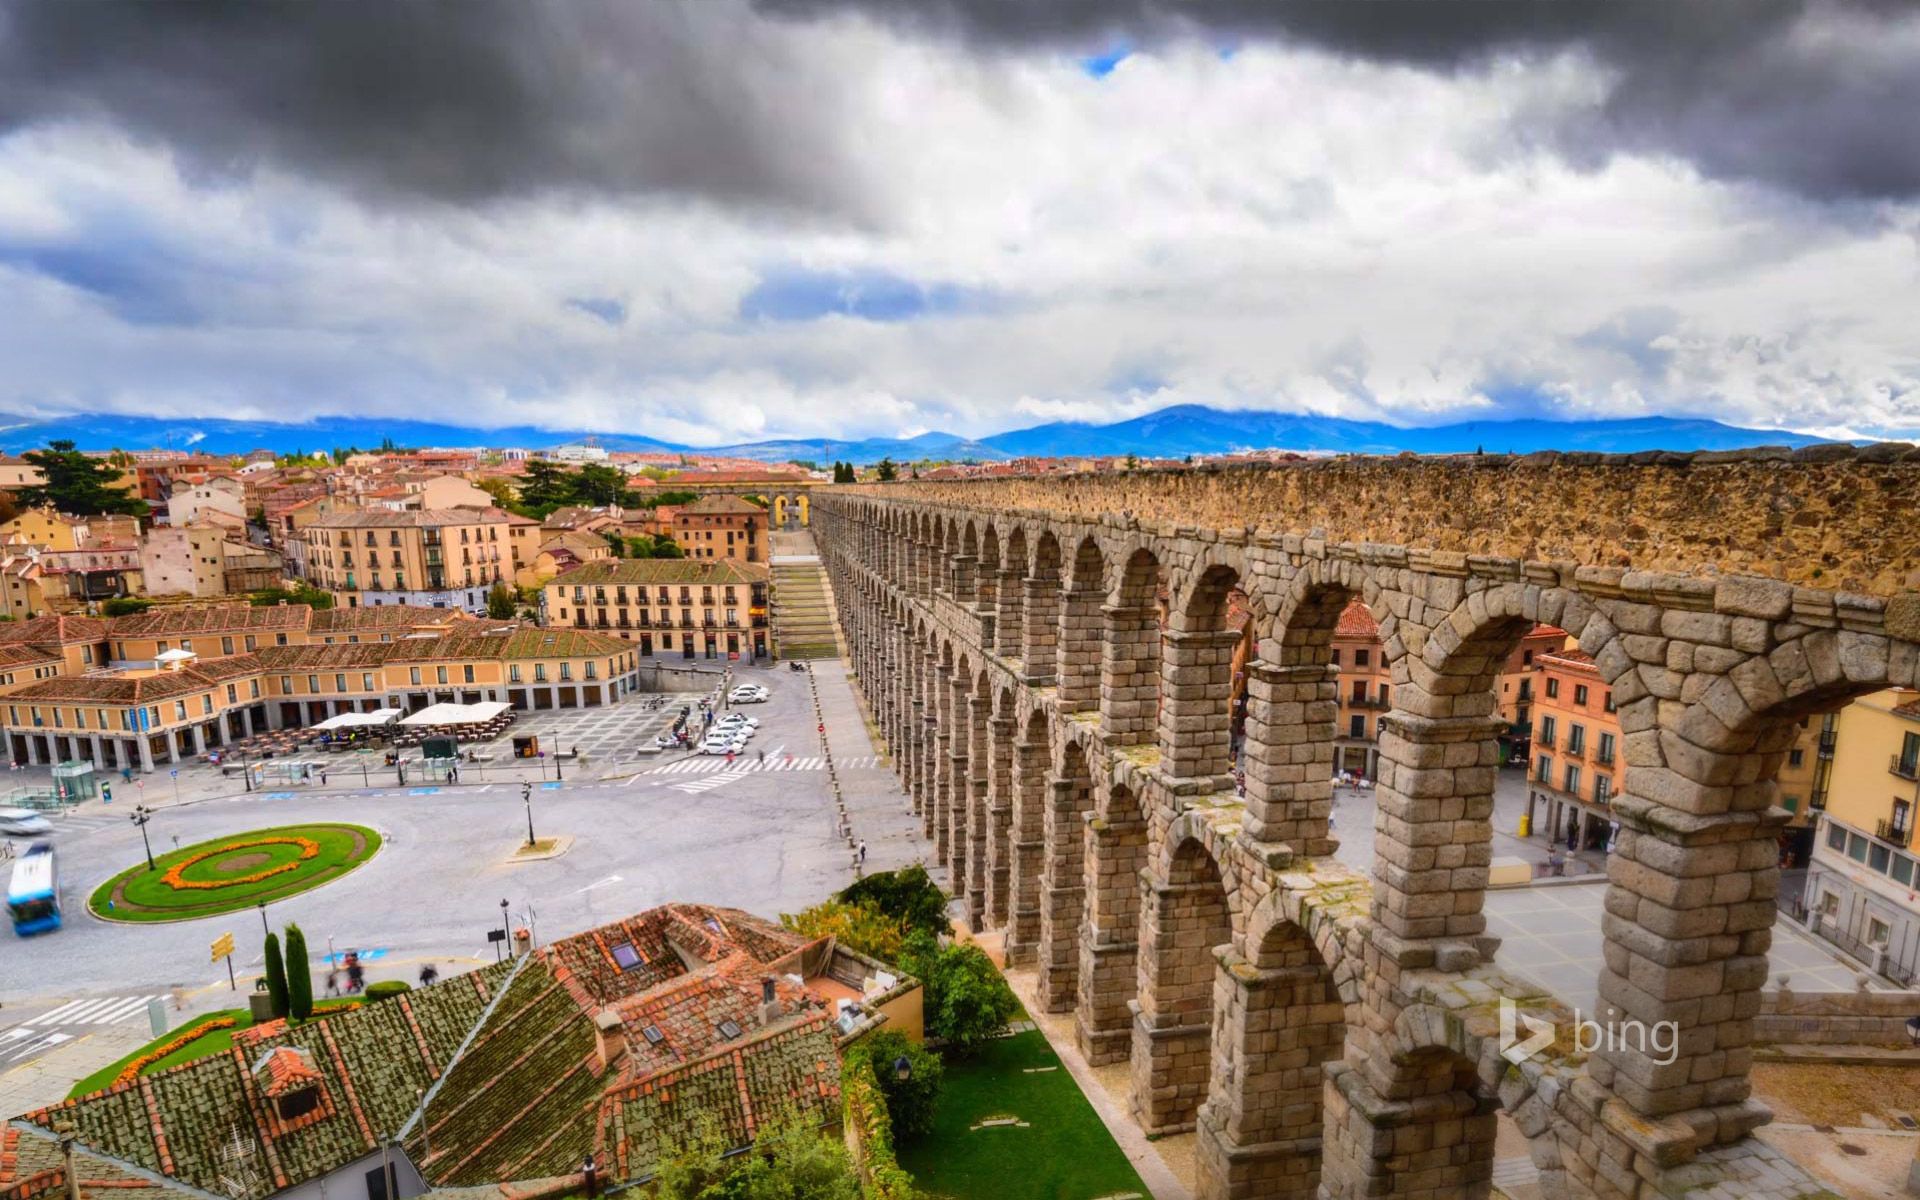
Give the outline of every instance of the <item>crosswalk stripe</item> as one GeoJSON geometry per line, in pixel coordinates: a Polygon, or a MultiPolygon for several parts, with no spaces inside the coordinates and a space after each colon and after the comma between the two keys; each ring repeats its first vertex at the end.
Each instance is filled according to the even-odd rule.
{"type": "Polygon", "coordinates": [[[47,1023],[58,1023],[68,1020],[78,1012],[84,1010],[89,1010],[97,1004],[97,1000],[86,999],[73,1001],[44,1015],[40,1019],[47,1023]]]}
{"type": "Polygon", "coordinates": [[[106,1024],[116,1023],[129,1018],[145,1009],[151,998],[144,996],[130,999],[120,1006],[109,1011],[96,1019],[95,1023],[106,1024]]]}

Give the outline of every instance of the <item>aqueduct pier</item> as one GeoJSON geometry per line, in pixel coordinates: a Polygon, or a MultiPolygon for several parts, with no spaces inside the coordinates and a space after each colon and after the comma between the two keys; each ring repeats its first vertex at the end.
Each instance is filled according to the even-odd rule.
{"type": "Polygon", "coordinates": [[[1920,536],[1906,519],[1920,500],[1920,460],[1885,445],[1678,455],[1346,459],[1277,466],[839,487],[816,491],[812,513],[860,685],[956,893],[977,926],[1004,928],[1009,958],[1034,964],[1044,1005],[1074,1014],[1080,1047],[1093,1062],[1130,1062],[1134,1115],[1149,1132],[1197,1131],[1202,1196],[1452,1197],[1487,1193],[1498,1109],[1525,1134],[1549,1195],[1774,1197],[1820,1193],[1807,1176],[1750,1133],[1770,1116],[1749,1094],[1753,1035],[1776,911],[1775,779],[1798,719],[1884,687],[1914,685],[1920,645],[1920,536]],[[1600,1019],[1618,1038],[1582,1054],[1556,1001],[1502,973],[1482,915],[1496,765],[1495,677],[1513,644],[1538,621],[1566,628],[1595,659],[1617,702],[1627,767],[1607,885],[1600,1019]],[[1392,710],[1382,727],[1373,869],[1359,876],[1335,861],[1328,820],[1337,702],[1328,646],[1339,612],[1356,596],[1376,614],[1392,667],[1392,710]],[[1231,594],[1250,608],[1256,652],[1247,665],[1243,797],[1230,776],[1231,594]],[[1531,1057],[1501,1051],[1502,998],[1521,1040],[1544,1018],[1559,1034],[1531,1057]],[[1664,1021],[1677,1039],[1656,1045],[1644,1032],[1664,1021]]]}

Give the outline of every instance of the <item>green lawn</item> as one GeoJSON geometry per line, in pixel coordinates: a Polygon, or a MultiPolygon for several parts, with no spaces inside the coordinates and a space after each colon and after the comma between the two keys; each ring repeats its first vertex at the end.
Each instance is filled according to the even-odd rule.
{"type": "Polygon", "coordinates": [[[973,1057],[948,1061],[934,1129],[925,1139],[899,1148],[899,1161],[928,1195],[970,1200],[1085,1200],[1122,1193],[1146,1194],[1145,1186],[1039,1030],[1032,1030],[993,1042],[973,1057]],[[981,1126],[985,1119],[1016,1117],[1026,1124],[981,1126]]]}
{"type": "MultiPolygon", "coordinates": [[[[76,1098],[109,1087],[129,1063],[156,1048],[216,1019],[237,1018],[235,1026],[212,1031],[143,1068],[140,1074],[145,1075],[231,1048],[233,1033],[251,1026],[252,1022],[248,1008],[238,1008],[199,1015],[78,1081],[69,1092],[69,1098],[76,1098]]],[[[352,1007],[361,1002],[357,998],[351,1001],[327,1000],[328,1006],[352,1007]]]]}
{"type": "Polygon", "coordinates": [[[279,900],[341,877],[371,857],[380,848],[380,835],[362,825],[314,824],[247,831],[181,848],[157,857],[152,870],[143,861],[106,881],[92,895],[88,905],[97,916],[118,921],[170,921],[210,916],[250,907],[259,902],[279,900]],[[178,888],[163,879],[171,866],[199,857],[181,872],[185,882],[208,882],[255,875],[292,862],[295,867],[259,879],[215,888],[178,888]],[[238,845],[261,838],[298,836],[321,847],[316,857],[300,860],[303,847],[287,841],[255,846],[238,845]],[[228,846],[232,852],[213,854],[228,846]]]}

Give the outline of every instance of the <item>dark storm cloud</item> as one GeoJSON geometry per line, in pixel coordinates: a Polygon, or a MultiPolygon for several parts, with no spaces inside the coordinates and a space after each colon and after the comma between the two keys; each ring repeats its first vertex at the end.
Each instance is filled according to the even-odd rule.
{"type": "Polygon", "coordinates": [[[175,147],[192,170],[239,173],[265,163],[346,185],[359,192],[471,202],[552,192],[681,194],[793,209],[858,211],[837,132],[853,115],[836,111],[830,66],[808,58],[777,26],[725,0],[683,5],[596,0],[533,6],[510,0],[336,0],[293,4],[0,1],[0,133],[61,119],[101,119],[175,147]]]}
{"type": "Polygon", "coordinates": [[[1501,58],[1582,51],[1611,72],[1611,87],[1597,113],[1541,132],[1576,162],[1595,163],[1617,150],[1670,154],[1689,161],[1710,178],[1760,180],[1818,200],[1905,199],[1920,195],[1920,87],[1920,7],[1903,0],[1148,0],[759,0],[763,11],[811,16],[858,8],[881,20],[995,49],[1048,46],[1076,53],[1176,36],[1287,41],[1357,58],[1443,71],[1476,69],[1501,58]]]}

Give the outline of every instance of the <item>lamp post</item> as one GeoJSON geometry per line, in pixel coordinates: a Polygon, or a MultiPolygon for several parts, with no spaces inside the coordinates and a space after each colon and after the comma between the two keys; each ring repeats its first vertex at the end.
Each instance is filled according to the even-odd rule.
{"type": "Polygon", "coordinates": [[[263,931],[263,936],[270,935],[271,931],[267,918],[267,903],[263,900],[256,903],[262,923],[263,931]]]}
{"type": "Polygon", "coordinates": [[[895,1058],[894,1067],[897,1080],[904,1082],[910,1080],[912,1071],[911,1064],[907,1056],[903,1054],[895,1058]]]}
{"type": "Polygon", "coordinates": [[[503,898],[500,902],[500,907],[502,914],[502,928],[505,941],[506,953],[512,953],[509,917],[509,901],[503,898]]]}
{"type": "Polygon", "coordinates": [[[137,804],[134,811],[130,816],[130,820],[141,830],[147,863],[150,871],[156,869],[146,828],[153,811],[142,805],[137,804]]]}
{"type": "Polygon", "coordinates": [[[531,813],[531,804],[532,788],[530,783],[523,782],[522,786],[523,800],[526,809],[528,837],[526,845],[530,848],[534,846],[536,840],[531,813]]]}

